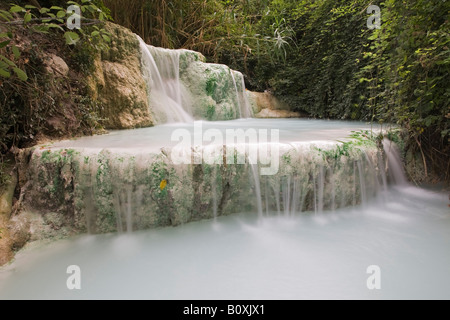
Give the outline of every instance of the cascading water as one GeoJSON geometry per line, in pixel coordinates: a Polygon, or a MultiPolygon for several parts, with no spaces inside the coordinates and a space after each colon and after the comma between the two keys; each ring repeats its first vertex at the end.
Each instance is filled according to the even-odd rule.
{"type": "MultiPolygon", "coordinates": [[[[283,127],[279,142],[252,144],[260,149],[258,154],[272,154],[280,159],[278,172],[268,176],[262,174],[263,165],[250,160],[248,153],[242,154],[248,164],[210,164],[209,162],[180,164],[174,163],[172,153],[179,141],[171,138],[176,128],[172,125],[162,125],[151,128],[117,132],[106,136],[88,137],[34,150],[29,171],[30,180],[40,182],[28,185],[26,196],[34,210],[62,212],[68,207],[73,208],[70,224],[77,230],[95,233],[133,231],[168,225],[175,225],[199,219],[216,217],[242,211],[256,211],[260,217],[274,214],[291,216],[301,212],[313,212],[320,214],[325,211],[364,204],[386,188],[385,168],[396,169],[396,164],[385,164],[384,157],[375,143],[368,140],[367,145],[342,148],[340,143],[331,141],[338,136],[345,138],[354,127],[363,126],[359,123],[331,122],[301,120],[268,120],[248,119],[243,120],[220,122],[204,122],[202,126],[205,132],[220,132],[224,138],[229,130],[262,128],[273,130],[283,127]],[[267,144],[281,147],[279,153],[261,152],[267,144]],[[311,124],[321,129],[311,130],[311,124]],[[166,180],[167,187],[159,187],[166,180]]],[[[197,147],[196,152],[200,155],[210,153],[207,148],[235,153],[237,159],[242,151],[249,152],[253,148],[243,149],[238,145],[223,146],[224,141],[207,139],[210,143],[197,147]]],[[[181,127],[192,141],[202,141],[203,134],[195,129],[195,125],[185,124],[181,127]]],[[[188,143],[185,152],[191,152],[192,145],[188,143]]],[[[279,162],[272,159],[271,164],[279,162]]],[[[391,162],[397,158],[391,156],[391,162]]]]}
{"type": "Polygon", "coordinates": [[[391,173],[391,177],[394,183],[398,185],[406,185],[407,181],[402,164],[399,154],[398,148],[396,144],[391,141],[387,139],[383,139],[382,144],[383,144],[383,148],[387,157],[387,168],[391,173]]]}
{"type": "Polygon", "coordinates": [[[187,50],[172,50],[154,47],[146,44],[142,39],[138,37],[142,54],[141,58],[143,74],[148,86],[150,112],[153,116],[156,124],[175,123],[190,123],[195,119],[218,120],[228,120],[240,118],[249,118],[253,116],[253,111],[248,98],[243,75],[239,72],[235,71],[224,65],[204,63],[200,54],[187,50]],[[203,74],[210,74],[209,78],[203,74]]]}
{"type": "MultiPolygon", "coordinates": [[[[251,172],[254,176],[252,180],[259,185],[254,190],[265,190],[264,194],[256,191],[257,203],[266,203],[266,211],[275,212],[279,215],[291,216],[297,213],[311,211],[321,215],[325,210],[330,211],[351,206],[363,206],[386,190],[387,173],[383,155],[371,149],[358,151],[361,155],[355,155],[351,161],[348,156],[339,156],[325,152],[325,158],[318,156],[311,158],[300,148],[296,148],[290,153],[282,157],[288,160],[281,164],[281,167],[288,171],[269,177],[256,176],[259,171],[253,167],[251,172]],[[307,161],[302,160],[307,155],[307,161]]],[[[406,185],[406,180],[398,150],[393,142],[384,139],[383,145],[388,165],[389,176],[394,184],[406,185]]]]}
{"type": "MultiPolygon", "coordinates": [[[[227,130],[242,129],[280,130],[279,140],[269,144],[279,146],[279,171],[271,175],[262,175],[262,163],[254,164],[247,153],[234,144],[224,146],[223,141],[208,139],[190,123],[194,118],[221,120],[251,117],[252,111],[246,99],[244,77],[225,66],[204,64],[195,52],[169,51],[148,46],[141,40],[143,72],[149,86],[150,108],[159,126],[43,145],[31,150],[26,174],[29,182],[24,186],[22,204],[29,212],[33,240],[57,238],[88,233],[105,235],[85,236],[59,244],[57,249],[41,256],[41,251],[35,251],[38,258],[18,259],[11,272],[0,273],[0,299],[23,298],[40,299],[43,293],[50,298],[85,298],[226,299],[379,298],[380,294],[394,298],[433,296],[449,298],[450,278],[448,274],[450,236],[447,196],[408,186],[397,146],[385,139],[382,150],[372,139],[343,144],[354,130],[371,130],[364,123],[299,119],[265,120],[250,119],[221,122],[203,122],[203,129],[226,135],[227,130]],[[181,164],[173,162],[173,151],[179,141],[171,139],[175,130],[182,128],[190,140],[212,142],[186,146],[192,160],[208,150],[227,151],[217,159],[244,157],[248,161],[244,164],[198,162],[181,164]],[[67,265],[79,264],[83,269],[83,290],[76,292],[65,289],[67,265]],[[373,293],[366,288],[367,267],[375,264],[383,267],[383,291],[373,293]],[[195,222],[215,217],[215,223],[195,222]],[[159,228],[179,225],[194,222],[178,228],[159,228]],[[131,231],[153,229],[147,233],[131,231]],[[184,122],[175,127],[169,122],[184,122]]],[[[266,139],[251,145],[260,148],[270,143],[266,139]]]]}
{"type": "Polygon", "coordinates": [[[258,166],[255,164],[250,164],[250,167],[254,181],[255,191],[255,196],[257,207],[258,216],[261,217],[263,216],[262,195],[261,194],[261,186],[259,172],[258,166]]]}
{"type": "Polygon", "coordinates": [[[246,91],[245,81],[244,77],[242,73],[239,73],[241,80],[241,89],[238,94],[241,98],[243,102],[242,103],[244,107],[244,110],[243,117],[248,118],[250,118],[254,116],[253,112],[249,99],[248,95],[246,91]]]}
{"type": "Polygon", "coordinates": [[[188,94],[183,89],[180,80],[180,53],[175,50],[167,50],[160,48],[156,48],[148,45],[140,38],[139,38],[142,55],[142,59],[144,77],[148,85],[150,109],[155,118],[156,124],[179,122],[191,122],[194,120],[190,112],[190,103],[188,94]]]}
{"type": "MultiPolygon", "coordinates": [[[[206,221],[192,223],[176,228],[160,228],[155,230],[118,235],[85,236],[21,253],[15,263],[0,273],[0,299],[40,299],[44,296],[51,299],[243,299],[446,299],[450,297],[448,268],[450,257],[448,252],[450,219],[447,205],[448,195],[394,183],[405,179],[397,149],[385,140],[384,152],[372,147],[357,149],[339,157],[335,150],[320,142],[298,146],[283,153],[279,175],[262,177],[257,165],[227,166],[209,165],[175,168],[154,158],[152,164],[132,152],[128,157],[122,153],[116,158],[106,151],[98,158],[93,155],[96,147],[131,141],[130,136],[125,133],[117,136],[103,136],[91,141],[91,154],[72,158],[75,165],[62,161],[61,153],[50,154],[42,150],[45,159],[32,158],[36,169],[33,188],[42,185],[44,197],[34,199],[36,203],[55,190],[53,181],[70,181],[76,186],[77,206],[96,211],[106,207],[105,216],[93,215],[87,216],[92,228],[108,222],[127,231],[132,217],[134,225],[166,218],[165,214],[176,206],[179,210],[194,207],[200,211],[208,206],[217,218],[213,223],[206,221]],[[65,287],[67,266],[74,264],[82,267],[83,290],[71,291],[65,287]],[[367,266],[378,265],[382,271],[382,290],[367,290],[367,266]],[[68,179],[79,167],[86,181],[68,179]],[[223,217],[223,209],[234,203],[229,212],[251,211],[223,217]],[[162,178],[169,179],[167,193],[158,186],[162,178]],[[156,216],[151,214],[153,201],[162,207],[156,216]],[[120,208],[109,206],[115,196],[121,201],[120,208]],[[191,202],[179,201],[195,189],[191,202]],[[181,172],[196,173],[194,182],[181,172]],[[136,168],[130,171],[124,164],[129,161],[136,168]],[[265,216],[258,211],[265,203],[265,216]],[[121,217],[119,223],[114,217],[116,211],[121,217]],[[50,171],[58,172],[61,176],[51,175],[50,171]]],[[[151,145],[156,130],[168,133],[166,126],[139,131],[136,139],[151,145]]],[[[300,120],[291,123],[298,127],[308,127],[307,123],[300,120]]],[[[323,129],[329,122],[318,121],[317,125],[323,129]]],[[[313,140],[315,131],[307,131],[307,136],[313,140]]],[[[87,141],[81,140],[71,146],[85,145],[87,141]]],[[[301,131],[295,131],[296,136],[302,137],[301,131]]],[[[337,136],[333,130],[329,136],[337,136]]]]}
{"type": "Polygon", "coordinates": [[[236,92],[237,103],[239,112],[239,117],[242,118],[250,118],[253,116],[253,112],[247,95],[245,91],[245,81],[243,75],[232,70],[231,71],[230,69],[234,87],[236,92]],[[238,82],[237,82],[235,73],[239,77],[240,81],[238,82]]]}

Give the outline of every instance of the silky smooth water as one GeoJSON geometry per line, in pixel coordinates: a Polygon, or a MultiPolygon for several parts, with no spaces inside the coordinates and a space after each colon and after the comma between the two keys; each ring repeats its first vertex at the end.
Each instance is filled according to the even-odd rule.
{"type": "Polygon", "coordinates": [[[239,72],[230,69],[224,65],[200,63],[200,54],[187,50],[173,50],[155,47],[146,44],[138,35],[137,37],[140,43],[143,77],[147,85],[149,96],[149,107],[155,124],[175,123],[179,122],[186,123],[205,118],[205,112],[200,109],[213,106],[216,113],[221,107],[216,104],[226,101],[231,103],[228,115],[223,115],[217,119],[224,119],[249,118],[253,116],[253,111],[245,87],[244,76],[239,72]],[[212,99],[211,92],[207,92],[208,82],[202,82],[208,78],[216,86],[215,90],[220,93],[221,98],[212,99]],[[182,75],[191,67],[195,69],[190,71],[197,75],[193,79],[189,78],[185,79],[182,75]],[[214,68],[217,73],[214,78],[210,73],[214,68]],[[206,70],[199,69],[199,64],[205,66],[206,70]],[[201,79],[197,78],[199,74],[204,75],[201,79]],[[218,85],[219,78],[224,82],[218,85]],[[226,77],[230,83],[227,84],[226,77]]]}
{"type": "MultiPolygon", "coordinates": [[[[150,128],[115,132],[105,135],[58,142],[36,147],[31,158],[28,175],[32,182],[24,195],[31,211],[46,214],[49,205],[44,203],[39,207],[36,200],[53,198],[55,190],[61,199],[68,197],[74,201],[70,205],[76,209],[74,220],[78,231],[91,233],[142,230],[171,223],[177,224],[199,219],[246,211],[257,211],[261,216],[269,211],[283,212],[287,215],[303,211],[313,210],[318,213],[364,202],[386,186],[386,172],[382,153],[374,142],[357,141],[349,146],[338,141],[349,140],[352,131],[369,130],[373,127],[366,123],[299,119],[274,119],[270,120],[242,119],[223,122],[200,121],[188,124],[167,124],[150,128]],[[67,169],[72,173],[74,191],[66,195],[56,182],[67,179],[67,169]],[[167,191],[172,205],[158,201],[157,194],[163,179],[169,180],[167,191]],[[202,171],[193,165],[203,164],[202,171]],[[47,161],[54,161],[54,165],[49,166],[47,161]]],[[[65,212],[63,208],[52,208],[52,212],[65,212]]],[[[374,134],[380,130],[374,127],[374,134]]]]}
{"type": "Polygon", "coordinates": [[[153,127],[131,130],[127,130],[113,131],[109,134],[63,141],[48,146],[56,149],[63,148],[120,150],[124,152],[137,153],[141,153],[149,151],[160,151],[161,148],[168,148],[173,147],[179,143],[179,140],[172,140],[172,133],[178,129],[185,129],[192,133],[193,137],[196,133],[196,125],[201,124],[202,131],[197,133],[201,134],[210,129],[215,129],[220,130],[225,138],[227,129],[256,129],[279,130],[280,143],[288,144],[298,142],[334,142],[347,139],[353,131],[366,130],[380,130],[379,126],[357,121],[341,121],[325,120],[303,119],[256,119],[251,118],[226,121],[199,121],[191,123],[177,123],[160,125],[153,127]]]}
{"type": "Polygon", "coordinates": [[[448,195],[406,185],[399,187],[392,187],[363,208],[359,206],[321,214],[305,213],[288,217],[274,213],[268,217],[259,217],[257,213],[245,213],[169,228],[119,235],[84,236],[22,251],[13,264],[2,269],[0,273],[0,299],[450,299],[450,213],[448,207],[448,195]],[[81,269],[81,290],[69,291],[66,286],[68,276],[66,272],[68,265],[78,265],[81,269]],[[381,290],[368,290],[366,282],[370,275],[365,272],[371,264],[381,267],[381,290]]]}
{"type": "MultiPolygon", "coordinates": [[[[324,193],[335,192],[334,184],[338,185],[330,168],[319,166],[317,174],[312,176],[314,183],[314,211],[300,212],[305,195],[301,190],[301,176],[285,176],[286,180],[274,185],[278,197],[269,197],[265,179],[261,179],[252,165],[254,198],[258,200],[257,211],[217,217],[218,199],[213,200],[214,219],[173,227],[123,234],[88,235],[48,244],[32,244],[18,254],[12,264],[0,269],[0,299],[429,299],[450,299],[450,216],[448,194],[414,187],[406,182],[395,147],[387,141],[383,141],[391,179],[389,187],[385,175],[379,176],[377,192],[370,191],[370,184],[362,178],[363,166],[373,166],[370,161],[352,163],[353,183],[360,185],[360,196],[354,196],[355,206],[344,208],[334,203],[341,201],[339,196],[332,196],[331,209],[325,210],[324,193]],[[67,267],[77,265],[81,270],[81,290],[70,291],[65,284],[68,278],[67,267]],[[381,290],[368,290],[368,267],[374,265],[381,269],[381,290]],[[325,176],[328,184],[325,189],[325,176]]],[[[205,129],[214,128],[223,132],[229,128],[280,129],[280,144],[308,143],[336,143],[347,138],[352,131],[369,130],[372,126],[359,122],[300,120],[266,120],[247,119],[225,122],[201,122],[205,129]]],[[[174,129],[185,128],[195,133],[194,124],[176,124],[144,129],[115,132],[108,135],[55,143],[51,148],[73,148],[95,152],[107,149],[111,151],[144,152],[173,146],[170,136],[174,129]]],[[[212,188],[212,198],[216,197],[217,190],[212,188]]]]}
{"type": "Polygon", "coordinates": [[[179,52],[175,50],[158,49],[147,45],[138,37],[142,54],[142,61],[144,73],[144,78],[148,86],[148,90],[150,94],[149,103],[153,112],[156,123],[179,122],[188,122],[193,121],[193,117],[189,112],[190,107],[189,96],[182,89],[179,77],[179,52]],[[160,54],[163,50],[165,54],[160,54]]]}

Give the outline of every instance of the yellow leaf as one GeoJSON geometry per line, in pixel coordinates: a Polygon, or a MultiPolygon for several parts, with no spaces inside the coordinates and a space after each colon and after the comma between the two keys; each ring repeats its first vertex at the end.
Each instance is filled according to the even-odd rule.
{"type": "Polygon", "coordinates": [[[166,181],[165,179],[161,181],[160,185],[160,189],[163,190],[166,188],[167,184],[167,179],[166,181]]]}

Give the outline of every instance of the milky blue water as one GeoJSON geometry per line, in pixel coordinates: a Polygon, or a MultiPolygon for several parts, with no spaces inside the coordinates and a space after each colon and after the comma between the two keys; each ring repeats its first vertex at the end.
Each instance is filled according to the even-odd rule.
{"type": "Polygon", "coordinates": [[[13,264],[2,269],[0,273],[0,299],[450,299],[450,216],[448,194],[421,189],[409,186],[391,188],[365,206],[338,210],[321,214],[305,213],[288,218],[274,214],[260,219],[256,213],[244,213],[180,226],[120,235],[83,236],[46,245],[35,246],[21,252],[13,264]],[[70,291],[65,284],[69,276],[66,272],[69,265],[78,265],[81,270],[81,290],[70,291]],[[380,267],[380,290],[369,290],[367,268],[372,265],[380,267]]]}

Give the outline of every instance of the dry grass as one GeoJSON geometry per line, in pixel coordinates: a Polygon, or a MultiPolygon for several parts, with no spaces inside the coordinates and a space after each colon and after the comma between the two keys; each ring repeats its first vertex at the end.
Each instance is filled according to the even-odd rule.
{"type": "Polygon", "coordinates": [[[190,48],[196,43],[200,42],[205,34],[206,29],[217,23],[214,19],[205,22],[204,17],[214,14],[214,10],[217,4],[213,1],[201,0],[186,1],[184,0],[173,1],[161,0],[157,1],[151,0],[130,0],[126,1],[114,0],[105,0],[104,3],[111,10],[111,14],[115,22],[128,28],[139,35],[147,42],[153,45],[170,48],[190,48]]]}
{"type": "Polygon", "coordinates": [[[241,37],[243,24],[239,23],[239,18],[235,16],[232,8],[225,6],[222,2],[214,0],[176,0],[172,1],[162,0],[131,0],[127,1],[113,0],[104,0],[104,4],[111,10],[111,15],[115,22],[128,28],[142,37],[147,43],[156,46],[174,49],[189,49],[201,52],[217,61],[218,48],[224,47],[228,50],[240,51],[244,56],[248,54],[249,48],[242,43],[241,37]]]}

